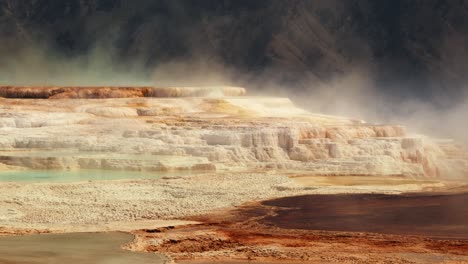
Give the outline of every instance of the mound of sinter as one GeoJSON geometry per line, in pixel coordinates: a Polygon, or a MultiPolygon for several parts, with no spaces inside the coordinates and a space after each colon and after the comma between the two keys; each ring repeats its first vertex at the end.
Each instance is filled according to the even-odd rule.
{"type": "MultiPolygon", "coordinates": [[[[426,177],[455,177],[467,175],[468,167],[467,157],[461,148],[449,141],[435,140],[420,136],[408,136],[402,126],[368,124],[362,121],[310,113],[295,107],[287,98],[245,97],[217,97],[150,98],[150,97],[131,98],[38,100],[0,99],[0,169],[76,169],[80,168],[95,169],[166,171],[171,170],[228,170],[235,171],[249,169],[281,169],[306,171],[319,175],[402,175],[426,177]]],[[[179,89],[181,95],[186,92],[179,89]]]]}

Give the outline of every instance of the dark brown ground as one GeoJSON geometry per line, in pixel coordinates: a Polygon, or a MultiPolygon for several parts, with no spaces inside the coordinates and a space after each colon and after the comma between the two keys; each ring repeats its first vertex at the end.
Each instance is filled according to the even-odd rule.
{"type": "Polygon", "coordinates": [[[166,253],[181,263],[199,264],[216,263],[401,263],[468,263],[467,209],[465,207],[468,197],[468,192],[459,194],[416,194],[399,196],[395,195],[313,195],[283,198],[257,203],[248,204],[233,210],[225,210],[210,215],[191,218],[204,224],[137,232],[137,245],[143,250],[166,253]]]}

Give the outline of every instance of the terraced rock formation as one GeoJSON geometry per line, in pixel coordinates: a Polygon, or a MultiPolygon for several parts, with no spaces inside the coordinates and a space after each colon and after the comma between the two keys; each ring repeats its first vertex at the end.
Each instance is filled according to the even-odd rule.
{"type": "Polygon", "coordinates": [[[184,97],[207,96],[244,96],[246,92],[244,88],[238,87],[223,86],[215,87],[155,87],[147,86],[133,87],[111,86],[107,87],[93,86],[77,87],[79,86],[0,86],[0,97],[11,98],[49,99],[78,98],[90,99],[91,98],[122,98],[145,97],[184,97]]]}
{"type": "Polygon", "coordinates": [[[281,169],[307,171],[317,175],[399,175],[417,177],[457,178],[468,174],[468,162],[464,150],[450,141],[432,139],[422,136],[408,134],[403,126],[370,124],[363,121],[311,113],[298,108],[287,98],[220,96],[225,95],[245,95],[245,88],[222,87],[218,89],[198,88],[108,87],[5,87],[0,87],[0,95],[4,97],[16,97],[22,99],[0,98],[0,160],[3,168],[50,169],[81,169],[144,170],[155,171],[184,170],[233,171],[263,169],[281,169]],[[193,97],[193,95],[217,95],[219,97],[193,97]],[[21,98],[44,98],[48,99],[25,100],[21,98]]]}

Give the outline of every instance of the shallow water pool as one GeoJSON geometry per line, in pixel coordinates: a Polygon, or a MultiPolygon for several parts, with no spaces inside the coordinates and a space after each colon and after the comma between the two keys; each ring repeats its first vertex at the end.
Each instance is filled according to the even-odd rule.
{"type": "Polygon", "coordinates": [[[133,252],[122,249],[120,246],[132,240],[132,235],[118,232],[112,232],[108,233],[82,233],[60,234],[51,234],[31,235],[7,237],[0,237],[0,263],[31,264],[80,264],[84,263],[107,264],[145,264],[149,263],[156,264],[161,264],[165,262],[165,257],[152,253],[145,253],[133,252]]]}
{"type": "Polygon", "coordinates": [[[180,176],[192,172],[165,172],[143,171],[126,171],[104,170],[98,170],[79,169],[75,170],[28,170],[10,171],[0,172],[0,182],[51,182],[68,182],[108,180],[131,179],[155,179],[164,176],[180,176]]]}
{"type": "Polygon", "coordinates": [[[345,194],[323,195],[305,195],[279,198],[262,202],[263,205],[281,208],[272,215],[261,219],[262,223],[288,229],[322,230],[333,231],[364,232],[404,235],[421,235],[435,238],[468,240],[468,193],[417,193],[397,195],[373,194],[345,194]]]}

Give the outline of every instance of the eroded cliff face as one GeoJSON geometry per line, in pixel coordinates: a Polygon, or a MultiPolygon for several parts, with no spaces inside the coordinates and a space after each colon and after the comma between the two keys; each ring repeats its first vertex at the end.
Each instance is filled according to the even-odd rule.
{"type": "MultiPolygon", "coordinates": [[[[298,108],[287,98],[245,97],[202,97],[158,98],[132,98],[33,100],[0,98],[0,160],[4,168],[55,169],[100,169],[166,171],[170,170],[235,171],[266,169],[297,171],[306,171],[318,175],[401,175],[419,177],[457,178],[466,176],[468,172],[468,158],[462,148],[448,140],[438,140],[416,135],[408,135],[403,126],[370,124],[363,121],[310,113],[298,108]]],[[[187,91],[182,88],[166,89],[167,94],[183,94],[187,91]]]]}

